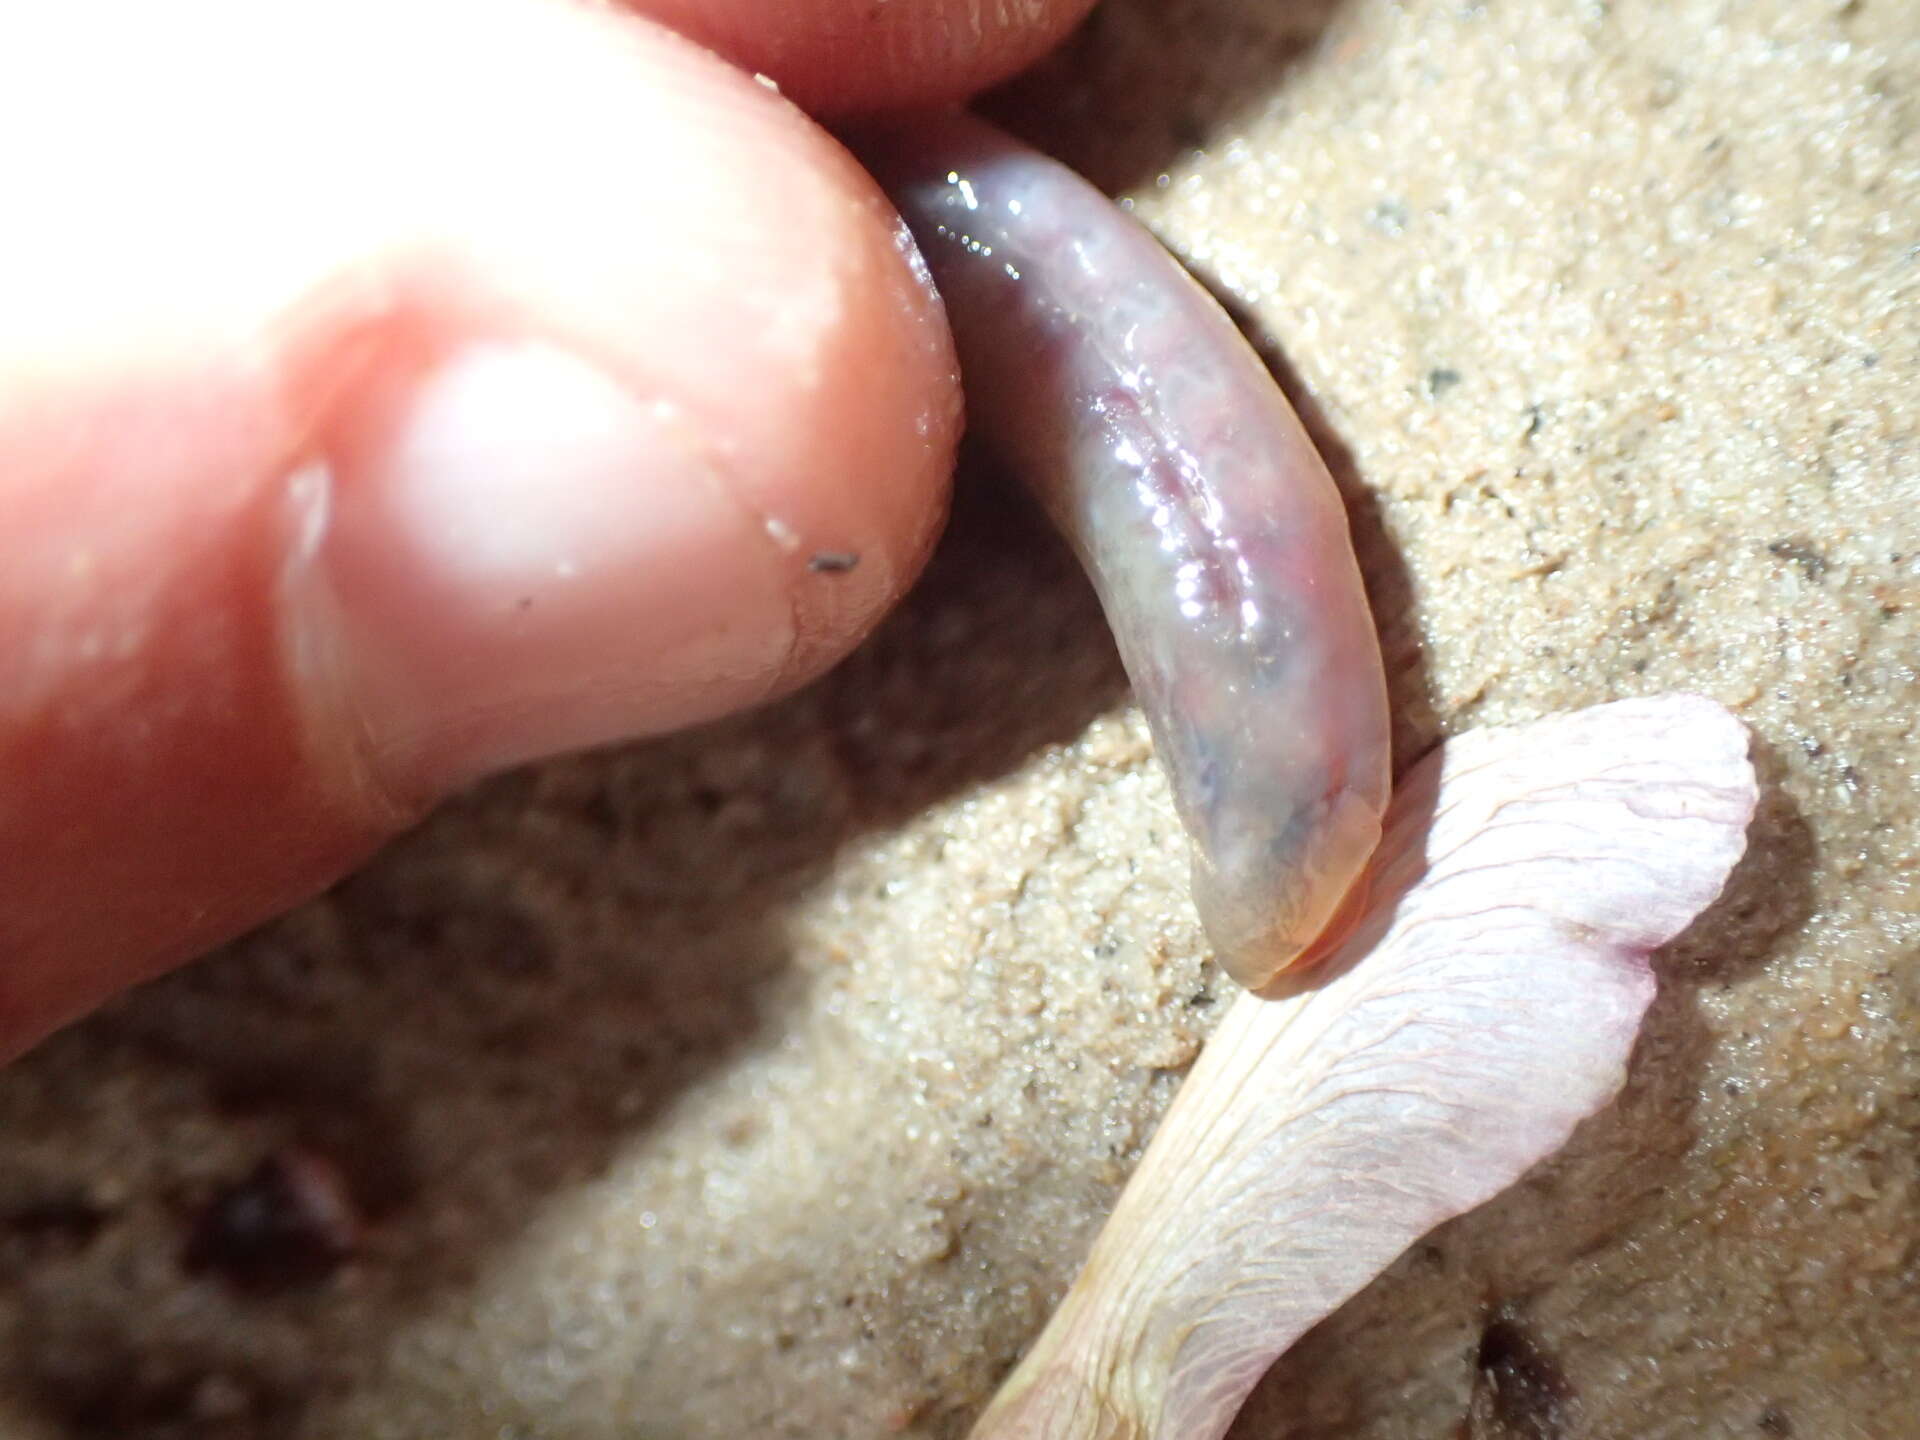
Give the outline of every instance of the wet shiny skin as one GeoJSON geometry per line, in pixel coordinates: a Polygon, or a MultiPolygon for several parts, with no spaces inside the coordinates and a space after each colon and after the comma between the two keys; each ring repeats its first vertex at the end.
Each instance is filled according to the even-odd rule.
{"type": "Polygon", "coordinates": [[[1291,408],[1226,314],[1143,229],[1072,172],[979,123],[957,116],[883,152],[881,169],[929,264],[956,333],[972,425],[1021,474],[1077,550],[1097,589],[1194,846],[1194,897],[1222,965],[1241,983],[1257,987],[1300,958],[1333,919],[1372,855],[1389,791],[1389,729],[1380,653],[1337,489],[1291,408]]]}

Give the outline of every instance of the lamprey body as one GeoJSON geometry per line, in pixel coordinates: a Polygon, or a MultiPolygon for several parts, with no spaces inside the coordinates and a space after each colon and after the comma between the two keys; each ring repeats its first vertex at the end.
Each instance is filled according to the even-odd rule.
{"type": "Polygon", "coordinates": [[[1073,172],[976,121],[956,115],[877,151],[879,168],[928,262],[957,337],[972,429],[1031,486],[1092,577],[1192,841],[1194,899],[1221,964],[1240,983],[1257,987],[1300,958],[1340,913],[1376,845],[1389,792],[1389,726],[1381,656],[1337,488],[1296,415],[1226,313],[1141,226],[1073,172]]]}

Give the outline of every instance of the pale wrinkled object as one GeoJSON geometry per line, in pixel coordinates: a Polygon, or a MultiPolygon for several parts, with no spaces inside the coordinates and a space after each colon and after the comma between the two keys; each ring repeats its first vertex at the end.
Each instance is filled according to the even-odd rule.
{"type": "Polygon", "coordinates": [[[1695,696],[1615,702],[1515,729],[1476,732],[1450,742],[1414,770],[1396,794],[1374,868],[1374,905],[1347,942],[1313,975],[1239,998],[1195,1065],[1058,1313],[973,1432],[976,1440],[1219,1437],[1271,1361],[1432,1227],[1489,1199],[1563,1144],[1576,1124],[1614,1097],[1655,984],[1647,959],[1713,901],[1742,852],[1757,793],[1744,727],[1719,705],[1695,696]]]}

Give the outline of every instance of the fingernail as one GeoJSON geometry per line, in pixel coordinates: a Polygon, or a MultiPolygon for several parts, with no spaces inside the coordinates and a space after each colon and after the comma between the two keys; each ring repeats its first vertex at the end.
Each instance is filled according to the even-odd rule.
{"type": "Polygon", "coordinates": [[[392,421],[368,426],[335,456],[335,494],[321,561],[335,597],[349,686],[377,770],[392,783],[440,787],[538,756],[692,723],[765,694],[795,645],[786,556],[768,540],[766,526],[724,484],[724,437],[706,434],[669,398],[642,398],[593,365],[547,343],[473,345],[412,382],[392,421]]]}

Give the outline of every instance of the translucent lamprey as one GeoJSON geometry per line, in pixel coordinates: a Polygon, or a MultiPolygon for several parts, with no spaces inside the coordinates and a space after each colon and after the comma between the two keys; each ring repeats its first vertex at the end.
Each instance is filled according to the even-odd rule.
{"type": "Polygon", "coordinates": [[[1257,987],[1288,965],[1326,928],[1374,851],[1389,790],[1389,731],[1381,659],[1341,502],[1324,464],[1268,372],[1218,305],[1147,232],[1072,172],[977,122],[955,116],[878,147],[877,164],[925,254],[957,335],[973,430],[1020,473],[1073,544],[1096,586],[1194,846],[1194,898],[1222,965],[1241,983],[1257,987]]]}
{"type": "Polygon", "coordinates": [[[1715,703],[1688,696],[1616,703],[1511,731],[1480,731],[1450,742],[1408,777],[1389,814],[1365,918],[1293,995],[1240,996],[1192,1069],[1061,1308],[974,1430],[972,1440],[1217,1440],[1270,1362],[1434,1225],[1490,1198],[1563,1143],[1575,1124],[1614,1096],[1655,983],[1647,955],[1679,933],[1718,894],[1740,853],[1757,794],[1744,727],[1715,703]]]}

